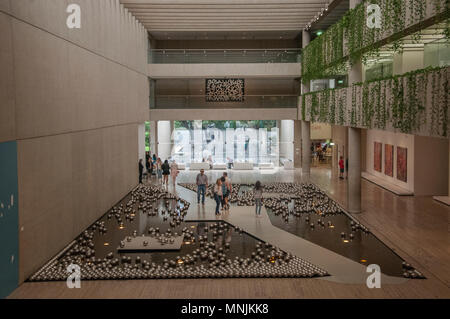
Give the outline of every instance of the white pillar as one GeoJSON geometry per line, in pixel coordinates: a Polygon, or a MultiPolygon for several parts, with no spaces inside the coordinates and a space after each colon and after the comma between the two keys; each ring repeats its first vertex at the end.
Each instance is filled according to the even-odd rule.
{"type": "Polygon", "coordinates": [[[158,121],[157,129],[158,133],[157,132],[158,140],[158,155],[161,159],[163,161],[169,158],[171,151],[171,138],[170,121],[158,121]]]}
{"type": "Polygon", "coordinates": [[[294,126],[294,121],[292,120],[281,120],[280,123],[280,157],[283,157],[284,159],[288,159],[293,161],[293,156],[294,126]]]}
{"type": "Polygon", "coordinates": [[[151,155],[156,154],[158,154],[158,140],[157,131],[158,133],[157,124],[158,122],[156,121],[150,121],[150,151],[151,155]]]}
{"type": "Polygon", "coordinates": [[[293,159],[295,168],[300,168],[301,166],[301,142],[302,138],[301,125],[301,121],[295,119],[294,124],[294,141],[293,145],[294,151],[293,159]]]}
{"type": "Polygon", "coordinates": [[[175,131],[174,122],[172,119],[170,122],[170,155],[171,157],[173,153],[174,155],[175,150],[175,146],[174,142],[175,134],[174,135],[175,131]]]}
{"type": "Polygon", "coordinates": [[[142,159],[144,167],[145,167],[145,123],[138,125],[138,160],[142,159]]]}

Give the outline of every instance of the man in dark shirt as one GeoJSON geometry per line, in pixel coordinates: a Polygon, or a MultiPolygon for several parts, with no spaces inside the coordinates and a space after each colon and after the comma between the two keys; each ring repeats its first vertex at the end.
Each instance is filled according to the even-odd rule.
{"type": "Polygon", "coordinates": [[[197,199],[199,204],[200,202],[200,192],[202,195],[202,204],[206,203],[205,202],[205,195],[206,189],[208,186],[208,179],[206,175],[204,173],[204,169],[201,169],[199,174],[198,174],[196,178],[197,190],[197,199]]]}
{"type": "Polygon", "coordinates": [[[139,182],[141,185],[142,181],[143,169],[144,167],[142,163],[142,159],[140,159],[139,162],[139,182]]]}

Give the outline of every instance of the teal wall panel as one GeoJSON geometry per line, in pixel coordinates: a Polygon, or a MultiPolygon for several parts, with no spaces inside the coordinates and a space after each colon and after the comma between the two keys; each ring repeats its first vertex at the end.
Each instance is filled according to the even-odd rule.
{"type": "Polygon", "coordinates": [[[18,285],[18,194],[17,159],[17,144],[14,140],[13,142],[0,143],[0,298],[6,298],[18,285]]]}

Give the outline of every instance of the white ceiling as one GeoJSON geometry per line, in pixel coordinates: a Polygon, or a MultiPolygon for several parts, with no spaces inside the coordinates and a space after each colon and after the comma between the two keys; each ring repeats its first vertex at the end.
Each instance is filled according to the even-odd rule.
{"type": "Polygon", "coordinates": [[[192,37],[194,33],[201,36],[196,38],[212,38],[219,33],[226,34],[232,38],[242,38],[246,34],[254,38],[295,38],[308,22],[323,8],[331,1],[328,0],[119,0],[123,5],[137,18],[156,39],[175,39],[186,38],[185,35],[192,37]]]}

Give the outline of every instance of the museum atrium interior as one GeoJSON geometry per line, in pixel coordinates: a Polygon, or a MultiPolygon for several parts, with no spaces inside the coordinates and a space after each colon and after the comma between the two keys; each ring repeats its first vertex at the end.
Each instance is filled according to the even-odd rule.
{"type": "Polygon", "coordinates": [[[433,298],[450,298],[449,250],[450,176],[449,120],[450,10],[448,0],[39,0],[0,0],[0,298],[433,298]],[[380,273],[381,287],[367,283],[371,268],[380,273]],[[75,272],[83,288],[70,290],[68,279],[75,272]]]}

